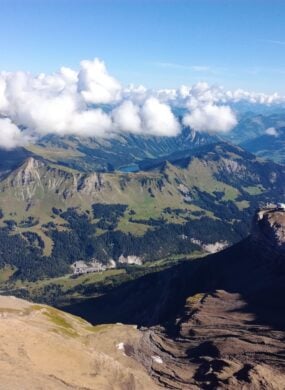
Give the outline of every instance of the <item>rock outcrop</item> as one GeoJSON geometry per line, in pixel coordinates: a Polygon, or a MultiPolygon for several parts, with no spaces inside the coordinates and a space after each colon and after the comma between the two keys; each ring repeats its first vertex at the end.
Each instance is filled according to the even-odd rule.
{"type": "Polygon", "coordinates": [[[260,210],[258,210],[254,218],[252,228],[252,238],[256,243],[262,247],[269,248],[274,251],[280,253],[285,253],[285,209],[282,207],[275,206],[271,205],[273,206],[266,207],[260,210]]]}

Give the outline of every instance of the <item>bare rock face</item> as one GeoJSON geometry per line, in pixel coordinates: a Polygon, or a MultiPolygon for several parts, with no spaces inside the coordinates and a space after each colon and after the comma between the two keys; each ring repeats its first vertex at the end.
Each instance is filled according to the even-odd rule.
{"type": "Polygon", "coordinates": [[[272,207],[265,208],[258,211],[257,212],[254,218],[252,228],[252,232],[251,236],[253,241],[262,247],[267,247],[274,251],[281,253],[285,253],[285,209],[272,206],[272,207]]]}
{"type": "Polygon", "coordinates": [[[284,332],[277,329],[273,329],[263,324],[257,324],[254,314],[248,309],[247,304],[240,294],[217,290],[210,294],[198,294],[189,298],[186,302],[184,315],[178,322],[178,332],[175,337],[170,337],[162,328],[156,327],[146,330],[138,348],[135,352],[136,357],[145,366],[152,377],[164,388],[180,390],[216,389],[237,390],[284,389],[285,376],[284,343],[284,332]]]}

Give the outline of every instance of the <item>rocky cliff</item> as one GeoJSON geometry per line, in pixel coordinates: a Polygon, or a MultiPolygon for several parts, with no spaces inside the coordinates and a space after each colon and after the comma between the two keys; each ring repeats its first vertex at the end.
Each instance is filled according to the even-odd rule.
{"type": "Polygon", "coordinates": [[[281,207],[276,206],[272,205],[257,211],[253,221],[252,227],[252,231],[251,235],[254,242],[264,248],[269,248],[274,251],[278,253],[285,253],[285,210],[281,207]]]}

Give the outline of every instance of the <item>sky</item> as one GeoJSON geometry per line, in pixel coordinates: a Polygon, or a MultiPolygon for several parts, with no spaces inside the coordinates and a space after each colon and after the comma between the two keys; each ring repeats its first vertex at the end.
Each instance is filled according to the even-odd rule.
{"type": "Polygon", "coordinates": [[[202,81],[232,89],[240,88],[258,92],[285,94],[285,1],[280,0],[104,0],[0,0],[0,70],[13,71],[20,70],[37,74],[42,72],[49,73],[55,72],[63,65],[77,70],[81,60],[99,58],[105,61],[111,74],[125,85],[132,83],[144,85],[148,88],[176,88],[183,84],[190,85],[202,81]]]}
{"type": "MultiPolygon", "coordinates": [[[[214,134],[230,132],[239,122],[238,105],[252,110],[253,105],[285,107],[285,0],[266,0],[89,0],[0,0],[0,148],[12,149],[38,140],[47,134],[110,138],[122,132],[169,137],[178,135],[185,126],[197,131],[214,134]]],[[[267,134],[276,136],[275,129],[269,129],[267,134]]]]}

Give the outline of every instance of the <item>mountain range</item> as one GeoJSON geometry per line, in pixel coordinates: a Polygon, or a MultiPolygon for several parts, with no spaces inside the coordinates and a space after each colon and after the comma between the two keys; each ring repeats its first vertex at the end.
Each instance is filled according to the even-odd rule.
{"type": "Polygon", "coordinates": [[[246,236],[249,231],[248,221],[258,205],[268,202],[281,202],[284,196],[285,168],[273,162],[260,160],[239,147],[222,141],[212,142],[207,144],[173,153],[167,156],[154,159],[140,160],[138,172],[83,172],[38,156],[30,156],[16,168],[3,176],[0,185],[1,219],[0,239],[2,243],[2,265],[8,264],[16,269],[13,277],[24,278],[39,278],[45,276],[57,276],[70,272],[70,266],[78,261],[92,262],[97,261],[110,269],[120,262],[136,262],[140,264],[173,256],[189,254],[199,251],[211,251],[231,244],[246,236]],[[17,247],[11,243],[17,239],[17,247]]]}
{"type": "Polygon", "coordinates": [[[283,206],[285,190],[285,166],[272,160],[282,161],[282,114],[270,114],[270,118],[246,113],[242,129],[234,129],[230,139],[184,129],[178,137],[146,137],[130,135],[117,135],[109,140],[72,137],[45,136],[35,144],[12,151],[1,151],[0,178],[0,274],[0,328],[3,335],[1,369],[4,388],[43,386],[62,389],[83,386],[87,389],[213,389],[281,389],[284,382],[284,275],[285,219],[283,206]],[[9,297],[3,295],[13,295],[30,301],[9,297]],[[270,148],[275,153],[268,160],[270,148]],[[11,370],[18,371],[18,376],[11,375],[11,370]]]}
{"type": "Polygon", "coordinates": [[[273,160],[276,162],[283,163],[285,162],[284,149],[285,116],[282,110],[276,112],[262,113],[246,112],[240,115],[240,119],[238,125],[224,137],[229,141],[239,145],[250,152],[255,154],[261,158],[273,160]]]}

